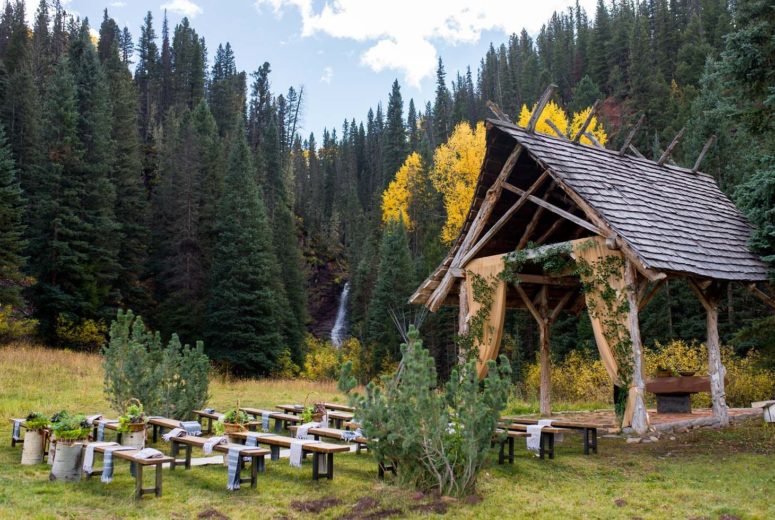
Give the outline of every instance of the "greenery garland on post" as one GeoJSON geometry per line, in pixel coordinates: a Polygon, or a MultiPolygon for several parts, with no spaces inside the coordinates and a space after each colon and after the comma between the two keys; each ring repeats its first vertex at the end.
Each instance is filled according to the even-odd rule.
{"type": "MultiPolygon", "coordinates": [[[[595,298],[588,298],[588,311],[592,319],[600,319],[603,334],[611,348],[617,364],[621,387],[625,389],[629,388],[633,375],[631,337],[628,328],[624,325],[629,311],[626,291],[632,288],[626,287],[624,291],[616,291],[608,281],[614,277],[621,277],[625,262],[623,256],[613,255],[590,262],[580,258],[575,260],[571,257],[572,246],[568,244],[539,247],[531,242],[525,249],[515,251],[504,256],[504,268],[500,275],[502,280],[515,285],[520,283],[518,275],[527,263],[539,266],[549,275],[570,275],[580,277],[583,294],[599,296],[603,306],[598,305],[595,298]]],[[[617,417],[621,423],[623,418],[627,399],[627,392],[620,392],[614,404],[617,417]]],[[[580,250],[591,247],[591,240],[581,244],[580,250]]]]}
{"type": "Polygon", "coordinates": [[[476,347],[476,342],[484,338],[485,327],[487,326],[491,312],[494,292],[499,280],[494,276],[487,278],[481,275],[468,271],[467,276],[472,278],[472,286],[473,298],[476,303],[480,304],[480,308],[469,320],[467,333],[457,336],[456,341],[460,357],[467,362],[472,360],[476,361],[478,358],[478,351],[476,347]]]}

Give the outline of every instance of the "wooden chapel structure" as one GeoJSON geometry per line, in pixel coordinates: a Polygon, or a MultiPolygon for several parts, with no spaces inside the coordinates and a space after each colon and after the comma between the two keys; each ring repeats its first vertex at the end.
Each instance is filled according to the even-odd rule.
{"type": "MultiPolygon", "coordinates": [[[[746,246],[752,229],[742,214],[720,190],[713,177],[698,170],[711,142],[707,143],[693,169],[678,167],[669,158],[683,132],[678,135],[658,161],[647,160],[631,143],[643,118],[629,134],[621,150],[606,150],[586,131],[596,111],[597,103],[577,135],[569,139],[556,130],[557,137],[535,133],[539,116],[553,94],[554,85],[543,93],[526,128],[516,126],[494,106],[495,119],[487,119],[486,152],[469,213],[459,236],[443,262],[412,295],[409,303],[426,305],[433,312],[444,306],[459,306],[459,333],[466,333],[470,299],[466,289],[467,266],[474,260],[506,254],[533,245],[559,244],[587,237],[602,237],[608,249],[619,251],[624,259],[624,282],[628,300],[634,387],[643,395],[642,348],[637,315],[667,279],[686,278],[707,312],[707,342],[713,411],[721,426],[728,423],[718,331],[718,306],[727,283],[741,282],[766,303],[775,308],[765,264],[746,246]],[[590,146],[580,144],[582,135],[594,144],[590,146]]],[[[541,414],[550,415],[550,373],[549,328],[563,310],[579,313],[586,305],[579,278],[550,274],[527,266],[516,276],[520,283],[506,287],[505,307],[527,309],[537,322],[540,338],[541,414]]],[[[631,427],[642,434],[648,427],[648,415],[642,400],[631,427]]]]}

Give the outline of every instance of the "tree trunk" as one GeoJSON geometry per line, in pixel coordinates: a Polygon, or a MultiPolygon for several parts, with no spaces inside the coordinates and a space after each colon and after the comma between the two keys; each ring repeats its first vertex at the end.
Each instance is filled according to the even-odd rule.
{"type": "Polygon", "coordinates": [[[721,360],[720,347],[718,328],[718,316],[719,292],[715,291],[711,292],[709,291],[706,296],[707,304],[707,341],[709,372],[711,386],[712,408],[714,417],[719,420],[721,426],[727,426],[729,422],[727,407],[725,399],[725,385],[724,380],[726,372],[721,360]]]}
{"type": "Polygon", "coordinates": [[[636,393],[631,428],[641,436],[648,431],[648,415],[643,397],[645,389],[643,374],[642,346],[639,327],[638,301],[637,294],[637,280],[638,274],[634,265],[627,259],[625,267],[625,280],[628,304],[628,321],[631,339],[633,368],[631,388],[636,388],[636,393]]]}

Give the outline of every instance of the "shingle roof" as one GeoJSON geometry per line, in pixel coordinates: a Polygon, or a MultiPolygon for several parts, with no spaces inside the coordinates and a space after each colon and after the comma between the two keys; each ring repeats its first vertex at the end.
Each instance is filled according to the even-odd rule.
{"type": "Polygon", "coordinates": [[[453,258],[478,211],[485,194],[497,176],[505,158],[503,145],[512,139],[521,145],[531,158],[586,201],[630,247],[646,267],[654,270],[721,280],[757,282],[767,280],[767,267],[747,246],[752,228],[743,215],[723,193],[710,175],[627,155],[621,157],[616,151],[578,144],[552,136],[530,133],[512,124],[497,120],[488,120],[488,150],[475,190],[475,196],[460,235],[445,259],[412,296],[410,302],[426,304],[451,266],[453,258]],[[497,150],[490,146],[497,142],[499,146],[497,150]]]}
{"type": "Polygon", "coordinates": [[[767,279],[767,268],[760,258],[749,250],[747,245],[752,229],[744,216],[721,191],[712,176],[676,166],[660,165],[652,161],[630,156],[620,156],[616,151],[576,144],[557,138],[526,131],[511,124],[489,119],[492,131],[505,132],[523,146],[530,156],[575,191],[606,220],[611,227],[627,242],[649,268],[723,280],[758,281],[767,279]]]}

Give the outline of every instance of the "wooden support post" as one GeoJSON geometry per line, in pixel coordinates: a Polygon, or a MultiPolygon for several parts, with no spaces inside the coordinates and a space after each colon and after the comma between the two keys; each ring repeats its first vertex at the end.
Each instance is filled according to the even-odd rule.
{"type": "Polygon", "coordinates": [[[640,128],[645,118],[645,115],[641,115],[638,121],[627,136],[622,147],[619,152],[619,156],[624,156],[627,150],[630,149],[631,144],[636,134],[640,128]]]}
{"type": "Polygon", "coordinates": [[[545,285],[541,287],[539,294],[539,306],[540,320],[538,320],[539,327],[540,349],[540,414],[543,416],[551,416],[551,365],[550,342],[550,327],[547,288],[545,285]]]}
{"type": "Polygon", "coordinates": [[[592,142],[595,147],[599,148],[605,148],[593,134],[589,132],[585,132],[583,135],[592,142]]]}
{"type": "Polygon", "coordinates": [[[636,156],[637,157],[642,159],[646,159],[646,158],[634,145],[630,144],[628,148],[629,148],[629,150],[633,152],[636,156]]]}
{"type": "MultiPolygon", "coordinates": [[[[535,230],[545,209],[544,207],[539,207],[533,215],[520,240],[515,250],[523,249],[527,244],[531,236],[535,230]]],[[[547,201],[551,193],[553,186],[553,184],[549,186],[543,198],[544,201],[547,201]]]]}
{"type": "Polygon", "coordinates": [[[692,169],[692,173],[697,173],[706,155],[710,148],[715,142],[717,138],[716,135],[712,135],[705,144],[692,169]]]}
{"type": "MultiPolygon", "coordinates": [[[[467,320],[468,310],[467,287],[465,278],[460,280],[459,299],[458,330],[458,336],[464,336],[468,331],[468,324],[467,320]]],[[[458,364],[463,365],[466,361],[464,353],[458,351],[458,364]]]]}
{"type": "Polygon", "coordinates": [[[533,133],[541,115],[544,109],[550,100],[554,92],[557,88],[558,85],[550,84],[543,93],[539,99],[526,127],[527,132],[533,133]]]}
{"type": "Polygon", "coordinates": [[[487,108],[489,109],[498,120],[510,123],[512,122],[507,114],[496,104],[489,100],[486,103],[487,108]]]}
{"type": "Polygon", "coordinates": [[[725,288],[723,283],[714,280],[705,289],[694,280],[690,280],[690,285],[698,297],[706,312],[707,339],[706,344],[708,351],[708,366],[710,381],[713,416],[719,421],[720,426],[725,427],[729,425],[729,419],[725,396],[725,382],[726,370],[721,360],[719,335],[718,330],[718,307],[725,288]]]}
{"type": "Polygon", "coordinates": [[[686,128],[684,126],[675,137],[668,147],[657,162],[657,164],[662,165],[667,161],[671,154],[674,149],[680,141],[685,132],[686,128]]]}
{"type": "Polygon", "coordinates": [[[636,389],[637,393],[635,399],[631,428],[640,435],[646,434],[649,426],[648,413],[644,401],[645,383],[643,377],[643,362],[642,345],[639,326],[638,299],[637,289],[638,285],[638,273],[632,261],[627,259],[625,263],[625,280],[628,305],[628,320],[632,349],[633,372],[631,385],[636,389]]]}
{"type": "Polygon", "coordinates": [[[747,285],[747,287],[750,292],[764,303],[773,309],[775,309],[775,297],[759,287],[756,283],[747,285]]]}

